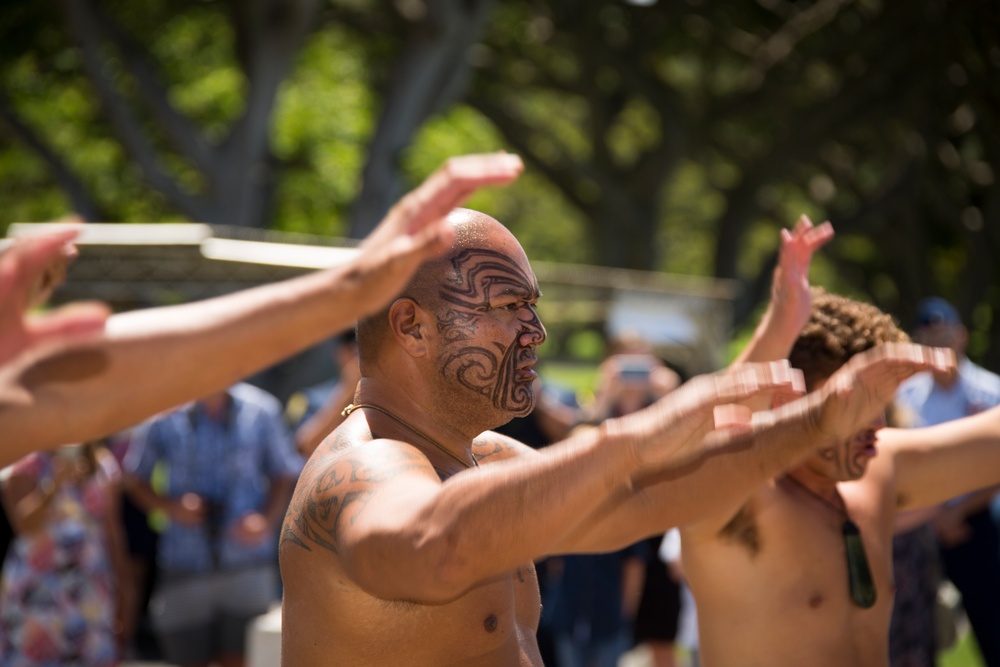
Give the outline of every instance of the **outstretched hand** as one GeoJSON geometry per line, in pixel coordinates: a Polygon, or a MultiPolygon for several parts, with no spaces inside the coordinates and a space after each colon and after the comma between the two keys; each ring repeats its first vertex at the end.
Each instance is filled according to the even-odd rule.
{"type": "Polygon", "coordinates": [[[775,315],[793,335],[797,335],[810,316],[811,304],[809,277],[809,271],[813,254],[834,237],[833,226],[827,221],[818,226],[814,226],[810,219],[803,213],[792,230],[782,229],[778,263],[773,276],[771,292],[771,305],[775,315]]]}
{"type": "Polygon", "coordinates": [[[703,447],[704,437],[714,430],[725,430],[732,433],[751,430],[751,411],[743,404],[762,394],[775,394],[796,397],[804,394],[805,384],[801,372],[792,368],[786,360],[770,362],[742,364],[720,372],[696,377],[647,408],[620,418],[608,420],[602,424],[609,436],[633,447],[641,468],[655,468],[682,466],[706,453],[703,447]]]}
{"type": "Polygon", "coordinates": [[[0,251],[0,364],[6,363],[26,352],[69,347],[85,342],[103,330],[109,312],[106,306],[98,303],[76,303],[42,314],[28,315],[28,309],[42,302],[65,275],[65,264],[76,254],[70,243],[79,234],[79,227],[65,227],[59,229],[17,239],[0,251]]]}
{"type": "Polygon", "coordinates": [[[802,328],[810,317],[811,299],[809,271],[813,254],[834,237],[833,226],[827,221],[816,227],[807,216],[802,215],[792,230],[782,229],[778,261],[772,277],[771,295],[767,310],[756,330],[750,343],[739,356],[736,363],[785,358],[802,328]]]}
{"type": "Polygon", "coordinates": [[[816,425],[819,437],[826,439],[827,443],[843,441],[868,424],[883,411],[892,400],[900,383],[915,373],[931,370],[942,372],[953,370],[956,364],[954,352],[946,348],[933,348],[910,343],[885,343],[855,356],[828,379],[819,391],[820,408],[817,414],[816,425]]]}
{"type": "Polygon", "coordinates": [[[370,283],[365,297],[371,302],[368,312],[375,312],[400,291],[422,262],[435,257],[450,248],[454,240],[454,230],[446,220],[448,213],[465,201],[480,187],[510,184],[520,175],[524,165],[518,156],[504,153],[452,157],[423,183],[400,200],[381,223],[361,244],[361,255],[356,266],[361,273],[361,279],[370,283]]]}

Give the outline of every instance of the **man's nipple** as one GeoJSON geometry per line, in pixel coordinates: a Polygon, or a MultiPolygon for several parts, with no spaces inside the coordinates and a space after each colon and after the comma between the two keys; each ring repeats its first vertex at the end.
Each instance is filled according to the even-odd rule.
{"type": "Polygon", "coordinates": [[[483,623],[485,629],[488,633],[492,633],[496,631],[498,626],[498,617],[494,614],[489,614],[485,619],[483,623]]]}

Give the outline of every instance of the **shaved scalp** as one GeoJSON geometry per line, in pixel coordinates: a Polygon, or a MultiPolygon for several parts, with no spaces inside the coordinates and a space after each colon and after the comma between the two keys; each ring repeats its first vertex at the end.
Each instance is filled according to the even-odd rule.
{"type": "MultiPolygon", "coordinates": [[[[520,250],[520,246],[513,235],[500,222],[485,214],[471,209],[457,208],[447,215],[448,222],[454,227],[456,234],[455,241],[450,250],[441,257],[421,265],[399,296],[412,299],[424,307],[436,310],[441,302],[441,289],[444,284],[454,282],[454,268],[461,258],[462,254],[473,248],[499,249],[513,246],[520,250]]],[[[360,359],[363,366],[375,361],[389,329],[388,314],[391,304],[382,310],[358,322],[357,333],[360,359]]]]}

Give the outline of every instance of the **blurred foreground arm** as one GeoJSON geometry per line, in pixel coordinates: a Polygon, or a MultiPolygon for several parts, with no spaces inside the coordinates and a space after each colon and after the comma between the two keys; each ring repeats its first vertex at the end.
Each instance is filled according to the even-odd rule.
{"type": "Polygon", "coordinates": [[[0,257],[0,432],[6,435],[0,463],[14,460],[30,450],[102,436],[181,403],[203,397],[319,341],[385,305],[403,287],[420,264],[450,247],[453,232],[443,217],[480,187],[513,182],[523,167],[515,155],[495,154],[452,158],[419,187],[402,199],[364,242],[356,258],[342,266],[196,303],[131,312],[109,318],[103,306],[88,306],[83,314],[74,305],[38,320],[24,315],[30,285],[37,281],[48,261],[73,235],[53,236],[17,243],[0,257]]]}

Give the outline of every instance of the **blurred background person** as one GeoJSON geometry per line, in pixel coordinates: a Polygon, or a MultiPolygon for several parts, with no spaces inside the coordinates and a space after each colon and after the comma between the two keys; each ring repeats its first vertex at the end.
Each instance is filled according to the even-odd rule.
{"type": "MultiPolygon", "coordinates": [[[[128,557],[127,566],[130,585],[129,607],[125,611],[125,633],[122,639],[125,659],[156,659],[161,656],[150,626],[148,614],[148,604],[156,574],[156,552],[158,537],[157,527],[162,528],[157,522],[157,515],[148,513],[134,502],[128,493],[121,493],[121,520],[128,557]]],[[[134,439],[134,429],[126,429],[107,438],[107,446],[120,466],[124,471],[124,463],[134,439]]]]}
{"type": "Polygon", "coordinates": [[[329,433],[345,419],[341,411],[352,402],[360,377],[359,357],[355,330],[352,328],[336,337],[333,354],[338,373],[336,378],[294,393],[288,400],[285,413],[286,420],[293,426],[296,448],[307,459],[329,433]]]}
{"type": "Polygon", "coordinates": [[[118,665],[130,592],[119,504],[121,473],[113,454],[97,442],[63,447],[53,451],[30,454],[12,465],[3,487],[3,502],[15,534],[4,563],[0,597],[0,664],[6,666],[32,665],[38,667],[72,665],[99,667],[118,665]]]}
{"type": "MultiPolygon", "coordinates": [[[[889,639],[890,667],[936,667],[937,654],[944,646],[940,624],[954,620],[939,618],[938,591],[942,578],[937,541],[932,521],[939,511],[939,506],[901,512],[894,522],[893,551],[893,577],[896,588],[890,625],[889,639]]],[[[913,416],[906,410],[890,405],[886,411],[886,425],[895,428],[912,427],[913,416]]]]}
{"type": "Polygon", "coordinates": [[[639,543],[618,551],[600,554],[572,554],[559,557],[560,568],[552,585],[550,626],[555,642],[557,667],[616,667],[619,659],[630,647],[631,630],[639,602],[647,557],[644,551],[645,543],[639,543]]]}
{"type": "MultiPolygon", "coordinates": [[[[672,665],[673,635],[677,621],[662,613],[670,605],[669,596],[680,596],[676,586],[670,586],[665,570],[648,577],[647,570],[651,568],[665,569],[655,555],[662,536],[657,536],[622,550],[606,554],[567,555],[561,558],[561,570],[553,585],[551,626],[556,640],[557,664],[561,667],[613,667],[636,640],[644,644],[667,665],[672,665]]],[[[609,353],[599,369],[594,401],[586,410],[589,424],[596,425],[609,418],[621,416],[644,408],[679,385],[679,376],[652,353],[652,347],[640,336],[629,333],[612,339],[608,345],[609,353]]]]}
{"type": "MultiPolygon", "coordinates": [[[[633,646],[647,652],[654,667],[673,667],[676,663],[676,646],[682,599],[680,580],[660,555],[661,544],[666,539],[666,535],[654,535],[646,539],[646,566],[642,590],[633,628],[633,646]]],[[[684,375],[678,368],[662,367],[655,363],[650,372],[649,394],[659,397],[677,387],[684,380],[684,375]]]]}
{"type": "MultiPolygon", "coordinates": [[[[997,492],[996,486],[954,499],[940,507],[932,519],[944,572],[961,593],[963,606],[977,641],[984,663],[989,667],[1000,667],[1000,533],[990,511],[990,504],[997,492]]],[[[959,364],[952,374],[925,372],[910,378],[898,389],[897,402],[915,427],[931,426],[978,413],[1000,404],[1000,377],[970,361],[965,354],[969,335],[956,309],[944,299],[930,296],[919,304],[913,336],[916,343],[953,349],[959,364]]]]}
{"type": "Polygon", "coordinates": [[[159,539],[157,553],[158,577],[150,605],[150,617],[166,661],[187,667],[207,665],[214,660],[222,667],[238,667],[244,664],[246,628],[251,620],[267,611],[278,598],[276,559],[277,532],[302,463],[283,424],[280,402],[270,394],[243,383],[155,419],[139,430],[126,460],[127,490],[143,510],[163,510],[170,521],[159,539]],[[158,464],[164,466],[165,490],[157,494],[151,483],[158,464]]]}
{"type": "Polygon", "coordinates": [[[694,598],[684,579],[680,530],[673,528],[665,534],[658,551],[659,557],[667,566],[671,579],[678,583],[680,590],[680,604],[675,641],[676,646],[682,649],[687,659],[684,667],[700,667],[697,615],[694,598]]]}

